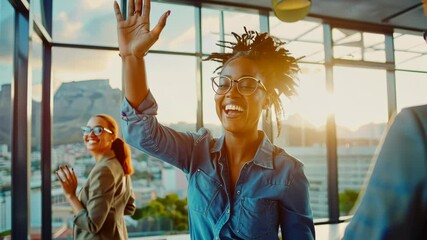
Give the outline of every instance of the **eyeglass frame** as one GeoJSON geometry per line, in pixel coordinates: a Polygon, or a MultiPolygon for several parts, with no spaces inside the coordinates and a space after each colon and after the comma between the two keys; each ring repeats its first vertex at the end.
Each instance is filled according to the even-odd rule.
{"type": "Polygon", "coordinates": [[[87,136],[91,134],[93,132],[94,135],[99,136],[104,132],[104,131],[108,133],[113,134],[113,131],[107,128],[100,126],[96,126],[92,128],[87,126],[83,126],[79,128],[82,130],[81,131],[83,135],[83,136],[87,136]],[[101,128],[101,132],[98,134],[97,135],[94,131],[95,128],[101,128]],[[88,132],[85,130],[89,129],[90,131],[88,132]]]}
{"type": "Polygon", "coordinates": [[[267,93],[267,89],[265,86],[262,81],[254,77],[250,76],[243,76],[236,80],[231,79],[230,77],[226,76],[216,75],[218,76],[211,77],[212,88],[215,93],[219,95],[224,95],[228,93],[232,88],[233,87],[233,83],[236,83],[237,85],[237,89],[239,93],[245,96],[247,96],[251,95],[256,92],[257,88],[255,88],[253,92],[249,94],[244,94],[240,92],[239,86],[238,84],[241,79],[245,78],[249,78],[254,80],[257,82],[257,86],[260,85],[267,93]],[[215,92],[214,84],[216,85],[215,81],[213,81],[217,78],[221,78],[222,77],[228,79],[231,83],[228,89],[228,90],[223,93],[218,93],[216,90],[215,92]]]}

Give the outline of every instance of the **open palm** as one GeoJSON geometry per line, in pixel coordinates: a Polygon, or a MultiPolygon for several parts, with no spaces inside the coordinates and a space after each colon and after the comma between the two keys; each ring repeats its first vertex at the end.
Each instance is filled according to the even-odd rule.
{"type": "Polygon", "coordinates": [[[162,15],[157,25],[150,31],[150,0],[144,0],[144,4],[142,4],[142,0],[128,0],[128,12],[127,19],[124,20],[118,4],[115,0],[114,6],[117,22],[117,29],[120,54],[123,57],[133,55],[140,58],[143,57],[150,48],[157,40],[166,23],[166,19],[170,12],[169,11],[162,15]]]}

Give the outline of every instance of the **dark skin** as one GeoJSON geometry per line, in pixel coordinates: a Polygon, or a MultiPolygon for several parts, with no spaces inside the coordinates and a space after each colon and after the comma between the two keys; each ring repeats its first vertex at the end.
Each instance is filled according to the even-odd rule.
{"type": "MultiPolygon", "coordinates": [[[[269,99],[265,91],[260,86],[252,95],[243,95],[238,92],[236,84],[233,84],[231,90],[224,95],[215,95],[216,108],[217,114],[225,131],[225,144],[227,151],[227,156],[230,173],[230,192],[233,193],[241,172],[242,167],[248,162],[253,159],[261,141],[258,131],[258,123],[263,110],[268,107],[269,99]],[[226,111],[226,105],[232,105],[239,109],[238,111],[226,111]]],[[[245,76],[250,76],[264,81],[264,77],[260,72],[256,63],[248,58],[240,57],[226,63],[222,70],[221,74],[229,77],[235,80],[245,76]]]]}
{"type": "MultiPolygon", "coordinates": [[[[230,192],[233,193],[242,168],[244,164],[253,159],[260,142],[257,129],[259,119],[263,110],[267,107],[269,103],[267,95],[263,89],[259,88],[250,96],[244,96],[239,93],[235,85],[232,88],[226,95],[216,95],[215,98],[217,114],[220,119],[225,131],[225,144],[227,151],[227,157],[230,170],[230,192]],[[238,106],[241,111],[225,111],[225,105],[231,105],[238,106]]],[[[151,31],[149,22],[150,8],[150,0],[129,0],[128,19],[124,20],[117,3],[115,2],[114,7],[118,24],[118,38],[120,53],[122,57],[125,74],[125,96],[132,107],[137,108],[146,96],[147,96],[149,89],[146,77],[144,55],[158,39],[166,23],[170,11],[165,12],[160,18],[156,26],[151,31]]],[[[264,81],[264,79],[255,63],[251,60],[241,57],[226,64],[221,72],[235,80],[243,76],[251,76],[264,81]]]]}

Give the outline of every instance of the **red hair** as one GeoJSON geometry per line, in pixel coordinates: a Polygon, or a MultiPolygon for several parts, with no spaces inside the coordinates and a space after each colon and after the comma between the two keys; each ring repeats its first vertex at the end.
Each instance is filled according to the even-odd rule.
{"type": "Polygon", "coordinates": [[[135,172],[134,171],[131,160],[131,152],[129,147],[122,138],[121,138],[117,136],[118,130],[118,126],[116,122],[111,116],[104,114],[98,114],[100,115],[96,115],[93,117],[98,117],[103,119],[107,121],[108,125],[109,125],[108,128],[112,131],[115,138],[113,142],[111,147],[122,166],[125,175],[131,175],[135,172]]]}

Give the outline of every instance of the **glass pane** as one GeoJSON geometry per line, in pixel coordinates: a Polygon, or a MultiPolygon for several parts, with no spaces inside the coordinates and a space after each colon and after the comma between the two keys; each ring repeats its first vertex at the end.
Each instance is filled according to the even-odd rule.
{"type": "Polygon", "coordinates": [[[150,21],[153,28],[157,23],[161,15],[170,9],[172,14],[168,17],[168,21],[160,36],[159,40],[153,45],[152,50],[157,50],[181,52],[195,52],[196,48],[195,37],[195,8],[191,6],[153,2],[151,4],[151,8],[150,21]]]}
{"type": "MultiPolygon", "coordinates": [[[[240,35],[244,32],[244,26],[248,30],[260,31],[260,19],[258,14],[240,12],[230,11],[224,11],[224,30],[225,38],[224,36],[225,41],[229,41],[234,42],[236,41],[234,37],[231,33],[234,32],[240,35]],[[241,24],[244,23],[244,25],[241,24]]],[[[225,49],[226,52],[232,52],[228,49],[225,49]]]]}
{"type": "Polygon", "coordinates": [[[426,71],[427,55],[427,49],[426,44],[423,38],[422,33],[416,34],[399,33],[395,33],[394,38],[395,56],[396,68],[401,69],[413,70],[426,71]]]}
{"type": "Polygon", "coordinates": [[[221,52],[220,47],[216,45],[220,39],[220,21],[221,15],[219,10],[208,9],[206,8],[202,8],[202,49],[203,53],[207,53],[209,54],[213,52],[221,52]]]}
{"type": "MultiPolygon", "coordinates": [[[[78,177],[79,183],[78,191],[84,183],[91,169],[95,162],[84,146],[79,128],[87,123],[92,114],[109,114],[119,122],[120,118],[121,94],[122,83],[121,76],[122,62],[117,52],[113,51],[90,50],[61,48],[53,48],[52,68],[53,92],[53,127],[52,170],[57,170],[59,165],[67,164],[73,167],[78,177]]],[[[52,172],[52,233],[57,238],[72,238],[72,222],[73,216],[71,208],[64,196],[61,187],[54,174],[52,172]]]]}
{"type": "Polygon", "coordinates": [[[335,91],[333,100],[334,106],[337,130],[338,158],[338,180],[340,199],[340,211],[341,215],[348,215],[350,210],[353,206],[355,200],[354,196],[358,194],[366,177],[373,156],[385,129],[388,120],[387,107],[386,70],[377,70],[342,67],[334,67],[334,87],[335,91]]]}
{"type": "MultiPolygon", "coordinates": [[[[326,108],[327,98],[325,86],[325,71],[323,65],[300,64],[301,72],[299,75],[300,80],[298,90],[298,95],[290,99],[283,97],[282,102],[285,112],[285,119],[282,125],[281,135],[277,137],[277,129],[275,120],[273,124],[274,134],[274,144],[284,149],[290,154],[302,161],[304,164],[304,171],[310,183],[310,197],[312,210],[315,218],[323,218],[328,217],[327,180],[325,129],[327,113],[326,108]]],[[[273,113],[273,120],[275,118],[273,113]]]]}
{"type": "Polygon", "coordinates": [[[271,35],[277,37],[282,41],[286,43],[285,48],[290,50],[290,51],[294,57],[298,58],[302,57],[301,61],[308,62],[324,62],[323,30],[322,24],[317,22],[311,21],[300,21],[293,23],[286,23],[279,20],[274,16],[270,16],[270,31],[271,35]]]}
{"type": "Polygon", "coordinates": [[[332,30],[333,44],[333,54],[334,58],[353,60],[359,60],[379,62],[385,62],[385,36],[382,34],[377,34],[357,31],[355,30],[343,29],[335,28],[332,30]]]}
{"type": "Polygon", "coordinates": [[[44,24],[43,18],[45,17],[43,16],[42,15],[42,5],[41,7],[42,1],[40,0],[32,0],[28,2],[30,2],[31,12],[34,16],[35,20],[36,21],[41,24],[44,24]]]}
{"type": "Polygon", "coordinates": [[[113,8],[113,1],[105,1],[83,0],[79,1],[59,0],[52,0],[53,8],[52,36],[54,42],[89,45],[112,46],[118,46],[116,26],[117,26],[116,19],[113,8]]]}
{"type": "MultiPolygon", "coordinates": [[[[159,122],[178,131],[184,132],[196,130],[196,112],[197,108],[196,89],[196,67],[197,58],[193,57],[156,54],[148,54],[146,58],[147,74],[150,89],[158,104],[158,118],[159,122]],[[164,71],[164,66],[168,66],[168,71],[164,71]]],[[[137,150],[133,152],[132,158],[136,173],[132,176],[133,186],[136,197],[136,206],[140,209],[147,206],[152,200],[159,204],[164,204],[158,199],[175,194],[178,196],[177,201],[186,201],[187,193],[187,181],[184,173],[180,170],[172,166],[146,154],[141,151],[137,150]]],[[[182,217],[181,226],[177,226],[171,223],[172,219],[165,217],[159,217],[157,212],[153,212],[153,215],[143,217],[128,222],[128,229],[129,235],[134,237],[143,236],[188,233],[188,225],[187,212],[176,212],[182,217]]]]}
{"type": "Polygon", "coordinates": [[[398,111],[405,107],[427,104],[427,96],[426,92],[427,86],[427,82],[426,73],[406,72],[396,71],[396,87],[397,103],[397,107],[398,111]]]}
{"type": "Polygon", "coordinates": [[[363,53],[364,54],[363,58],[365,61],[382,62],[386,62],[385,55],[385,36],[382,34],[377,34],[363,32],[363,42],[364,46],[363,53]]]}
{"type": "Polygon", "coordinates": [[[0,113],[0,168],[0,233],[4,233],[6,235],[10,235],[11,225],[11,130],[12,126],[11,91],[11,82],[13,78],[13,61],[14,39],[15,28],[14,23],[14,10],[8,1],[0,1],[0,113]]]}
{"type": "Polygon", "coordinates": [[[41,187],[42,183],[41,178],[41,125],[42,127],[41,118],[41,108],[42,86],[42,40],[35,34],[32,35],[32,49],[31,61],[32,73],[32,96],[31,94],[32,104],[31,129],[31,179],[30,177],[31,185],[30,199],[31,205],[31,235],[36,236],[41,234],[42,215],[41,208],[42,210],[41,201],[41,187]]]}

